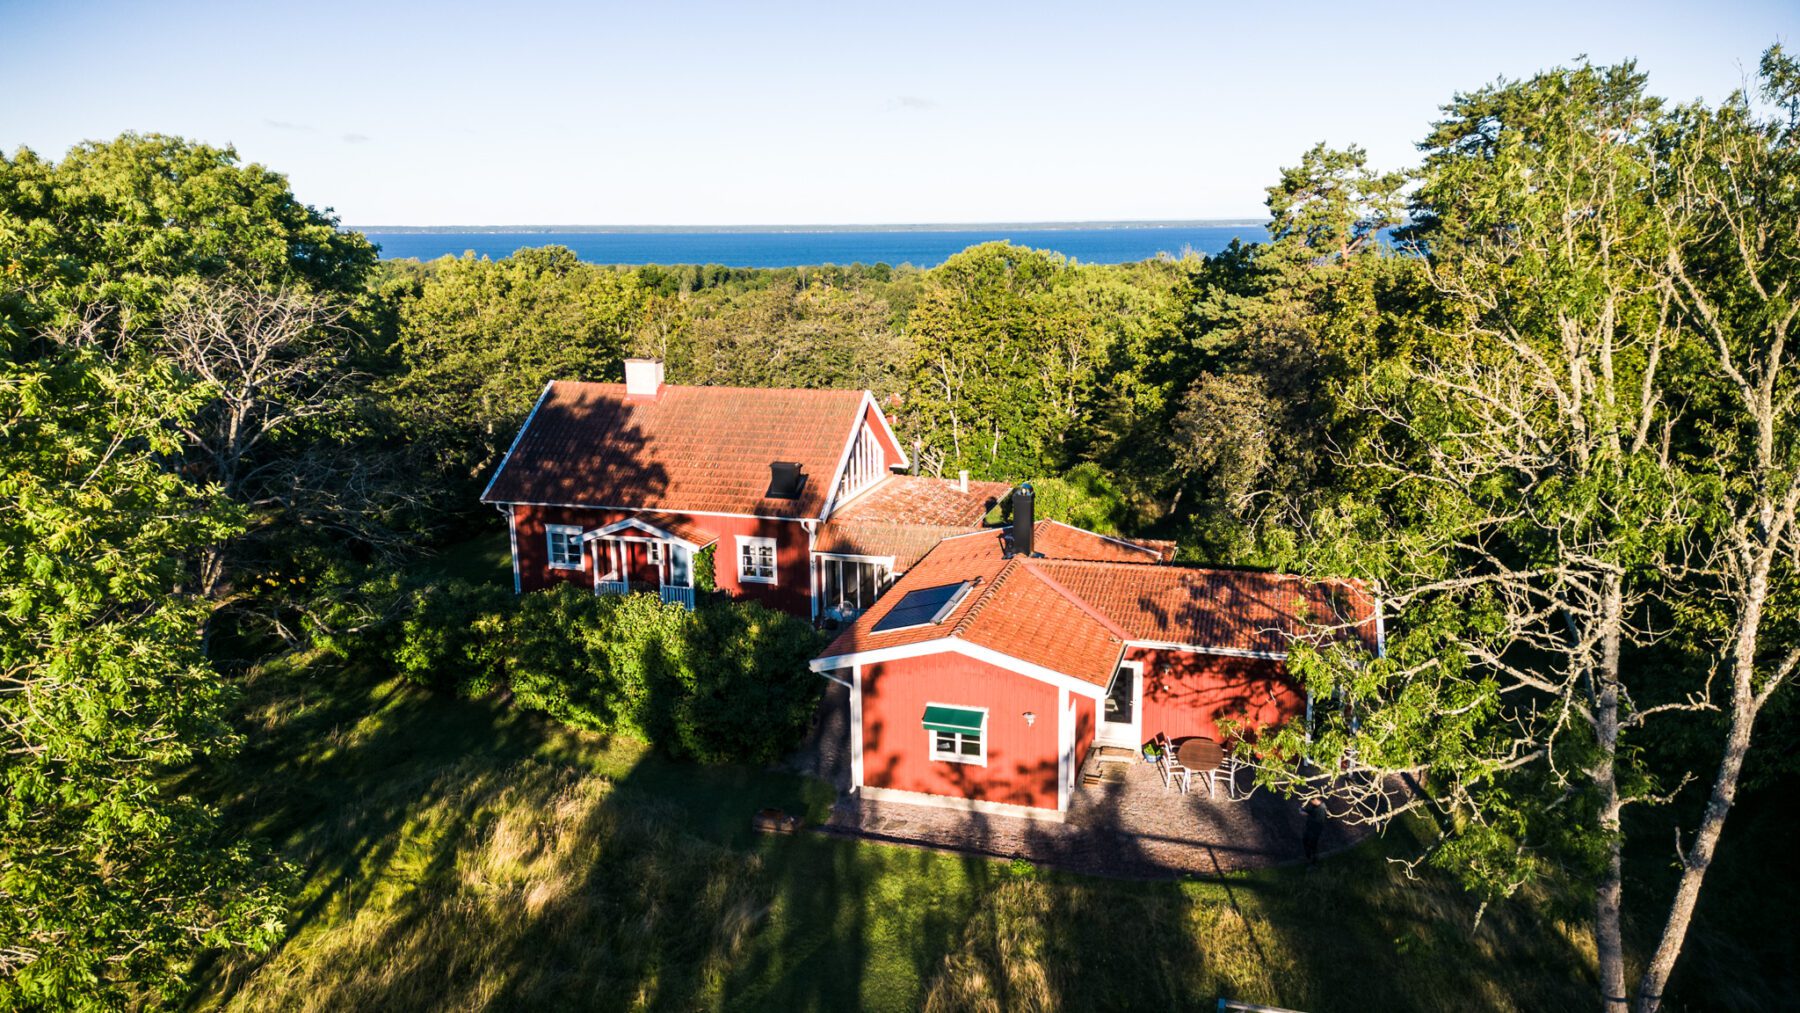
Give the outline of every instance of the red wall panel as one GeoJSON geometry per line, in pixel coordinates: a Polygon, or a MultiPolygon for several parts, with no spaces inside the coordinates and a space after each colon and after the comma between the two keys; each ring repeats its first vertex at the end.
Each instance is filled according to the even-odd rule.
{"type": "MultiPolygon", "coordinates": [[[[811,618],[808,535],[798,521],[704,515],[688,515],[690,522],[717,533],[720,539],[715,554],[717,586],[737,597],[752,599],[803,618],[811,618]],[[777,542],[776,584],[739,583],[737,539],[739,535],[776,538],[777,542]]],[[[519,568],[522,591],[540,590],[558,581],[571,581],[591,588],[594,580],[592,552],[585,556],[582,570],[563,570],[548,567],[547,524],[578,524],[588,531],[634,515],[630,512],[518,505],[514,506],[519,568]]],[[[657,578],[642,547],[634,546],[633,578],[654,582],[657,578]]]]}
{"type": "Polygon", "coordinates": [[[1146,740],[1160,732],[1174,739],[1195,735],[1220,739],[1217,722],[1228,718],[1249,729],[1278,723],[1305,713],[1305,692],[1286,674],[1284,663],[1275,660],[1242,658],[1175,651],[1130,648],[1125,658],[1144,662],[1143,730],[1146,740]]]}
{"type": "Polygon", "coordinates": [[[1046,683],[957,654],[945,653],[865,665],[862,670],[863,779],[869,786],[1052,809],[1058,807],[1058,690],[1046,683]],[[927,703],[988,708],[987,766],[930,760],[929,741],[921,719],[927,703]],[[1022,716],[1027,710],[1037,716],[1030,726],[1022,716]]]}

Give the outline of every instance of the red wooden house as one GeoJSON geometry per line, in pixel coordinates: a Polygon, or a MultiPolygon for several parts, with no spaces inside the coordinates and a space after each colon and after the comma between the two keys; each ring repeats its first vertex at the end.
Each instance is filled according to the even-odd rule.
{"type": "Polygon", "coordinates": [[[536,590],[560,581],[578,582],[602,594],[652,589],[668,600],[693,606],[695,557],[712,547],[716,584],[721,590],[805,617],[852,619],[945,534],[976,529],[1007,486],[894,474],[909,463],[879,406],[867,391],[695,387],[665,384],[659,361],[629,360],[624,384],[555,381],[547,384],[482,497],[506,516],[511,534],[515,591],[536,590]]]}
{"type": "Polygon", "coordinates": [[[851,786],[867,798],[1054,819],[1066,811],[1083,758],[1097,744],[1137,749],[1154,735],[1221,737],[1220,723],[1228,720],[1245,733],[1307,713],[1309,701],[1284,668],[1294,638],[1354,635],[1376,650],[1382,633],[1376,604],[1358,583],[1313,583],[1287,575],[1170,565],[1163,546],[1108,538],[1051,522],[1032,522],[1029,486],[1014,495],[1015,527],[947,537],[831,643],[812,668],[850,686],[851,786]]]}

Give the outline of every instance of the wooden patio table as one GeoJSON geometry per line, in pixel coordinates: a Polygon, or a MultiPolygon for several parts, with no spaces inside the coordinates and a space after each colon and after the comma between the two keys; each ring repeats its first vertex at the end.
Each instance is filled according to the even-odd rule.
{"type": "Polygon", "coordinates": [[[1209,799],[1215,794],[1215,774],[1224,761],[1224,752],[1220,744],[1207,737],[1193,737],[1182,740],[1176,747],[1176,758],[1181,765],[1204,775],[1207,779],[1209,799]]]}
{"type": "Polygon", "coordinates": [[[1177,759],[1184,766],[1197,771],[1216,770],[1224,760],[1223,748],[1211,738],[1195,737],[1183,740],[1177,747],[1177,759]]]}

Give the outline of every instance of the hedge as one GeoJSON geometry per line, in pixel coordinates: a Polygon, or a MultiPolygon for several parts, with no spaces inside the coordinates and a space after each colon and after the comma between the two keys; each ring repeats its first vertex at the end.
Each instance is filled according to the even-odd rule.
{"type": "Polygon", "coordinates": [[[569,584],[516,597],[505,590],[454,581],[419,592],[406,608],[390,650],[394,669],[416,683],[474,698],[508,690],[516,707],[541,711],[576,728],[641,737],[674,753],[706,762],[773,762],[790,750],[805,730],[823,684],[806,666],[821,644],[809,624],[751,602],[707,601],[693,612],[653,595],[599,596],[569,584]]]}

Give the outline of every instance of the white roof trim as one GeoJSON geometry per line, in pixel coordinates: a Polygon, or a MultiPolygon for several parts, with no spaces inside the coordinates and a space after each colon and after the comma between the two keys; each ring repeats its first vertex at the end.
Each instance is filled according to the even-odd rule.
{"type": "Polygon", "coordinates": [[[1273,652],[1221,647],[1213,647],[1169,641],[1145,640],[1130,640],[1125,643],[1127,648],[1139,648],[1155,650],[1170,650],[1192,653],[1267,660],[1285,660],[1288,656],[1288,651],[1273,652]]]}
{"type": "Polygon", "coordinates": [[[617,511],[639,513],[652,513],[726,517],[784,522],[805,523],[815,519],[808,517],[790,517],[682,509],[663,507],[643,507],[573,503],[530,501],[504,501],[505,505],[605,511],[617,511]]]}
{"type": "Polygon", "coordinates": [[[1163,555],[1160,551],[1141,544],[1124,539],[1099,533],[1057,520],[1047,519],[1038,523],[1053,524],[1116,544],[1122,547],[1145,553],[1160,561],[1163,555]]]}
{"type": "Polygon", "coordinates": [[[539,409],[551,390],[555,381],[551,380],[546,382],[526,419],[510,445],[500,464],[479,498],[479,502],[488,502],[488,494],[505,469],[522,438],[529,429],[539,409]]]}
{"type": "MultiPolygon", "coordinates": [[[[846,470],[857,439],[871,411],[900,456],[899,467],[906,467],[911,464],[909,459],[870,391],[865,388],[861,407],[839,460],[831,476],[827,501],[818,516],[818,520],[827,520],[839,505],[837,494],[839,482],[846,470]]],[[[858,494],[881,484],[877,482],[859,490],[858,494]]]]}
{"type": "Polygon", "coordinates": [[[876,418],[900,457],[898,466],[904,468],[910,467],[911,463],[910,459],[879,405],[873,398],[872,392],[865,390],[866,405],[874,410],[876,418]]]}
{"type": "Polygon", "coordinates": [[[990,648],[970,643],[957,637],[946,636],[937,639],[910,644],[818,658],[809,665],[813,672],[825,673],[853,665],[863,665],[942,653],[955,653],[1047,683],[1096,700],[1104,697],[1104,688],[1066,674],[1021,660],[990,648]]]}

